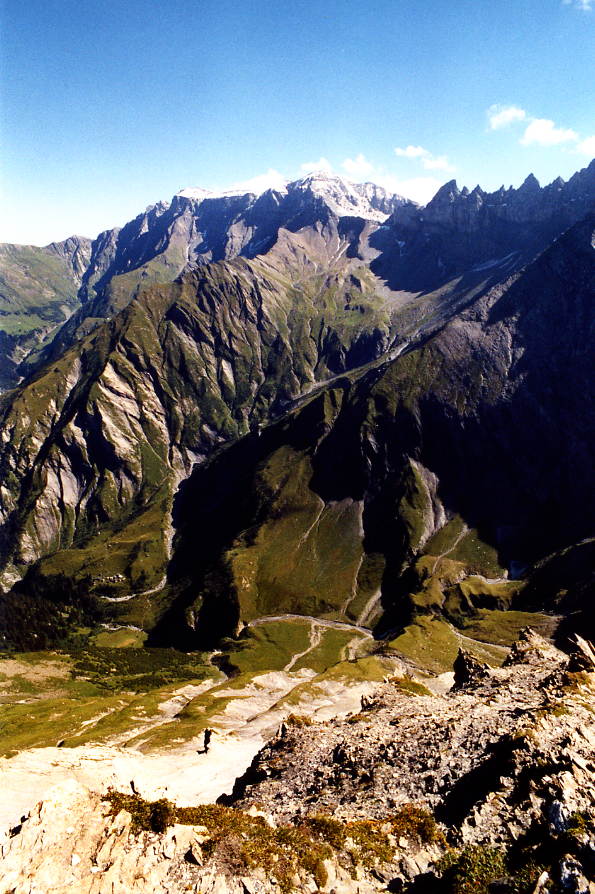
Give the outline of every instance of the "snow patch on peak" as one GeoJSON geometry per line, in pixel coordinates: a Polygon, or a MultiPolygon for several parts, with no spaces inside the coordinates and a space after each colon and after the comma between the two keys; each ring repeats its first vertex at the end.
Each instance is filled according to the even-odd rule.
{"type": "MultiPolygon", "coordinates": [[[[352,182],[336,174],[323,170],[317,170],[309,173],[300,179],[286,182],[284,186],[273,188],[274,192],[285,194],[289,192],[310,193],[323,200],[332,213],[339,217],[352,216],[383,223],[397,206],[406,202],[406,200],[371,182],[363,183],[352,182]]],[[[178,191],[177,196],[199,202],[236,196],[250,195],[255,198],[272,189],[270,185],[260,189],[231,189],[217,192],[199,187],[189,187],[178,191]]]]}
{"type": "Polygon", "coordinates": [[[204,189],[200,187],[188,187],[177,192],[176,195],[181,197],[201,200],[205,198],[214,197],[215,193],[210,190],[204,189]]]}
{"type": "Polygon", "coordinates": [[[289,184],[289,188],[305,191],[309,190],[317,196],[323,199],[332,212],[339,216],[351,216],[383,222],[388,218],[393,209],[392,205],[400,204],[404,200],[373,183],[355,183],[335,174],[322,170],[312,172],[301,179],[289,184]]]}
{"type": "Polygon", "coordinates": [[[257,193],[247,189],[232,189],[221,191],[216,191],[205,189],[201,187],[187,187],[177,192],[176,196],[199,201],[231,197],[247,195],[257,195],[257,193]]]}
{"type": "Polygon", "coordinates": [[[309,185],[316,182],[327,183],[332,183],[336,182],[347,183],[345,179],[339,175],[323,169],[310,171],[301,178],[295,181],[293,185],[309,185]]]}

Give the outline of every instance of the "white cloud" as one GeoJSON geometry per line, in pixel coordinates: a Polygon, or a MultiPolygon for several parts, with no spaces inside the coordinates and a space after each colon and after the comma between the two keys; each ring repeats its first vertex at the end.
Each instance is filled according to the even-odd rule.
{"type": "MultiPolygon", "coordinates": [[[[581,139],[580,135],[572,128],[558,127],[553,120],[544,118],[536,118],[530,115],[523,109],[516,106],[504,106],[495,104],[491,106],[487,111],[490,130],[496,130],[521,121],[525,121],[525,128],[522,136],[519,141],[522,146],[534,146],[549,147],[572,143],[577,143],[576,152],[587,155],[595,156],[595,136],[581,139]]],[[[595,3],[595,0],[582,0],[582,2],[595,3]]],[[[569,4],[575,0],[563,0],[569,4]]]]}
{"type": "Polygon", "coordinates": [[[427,170],[441,170],[447,172],[453,172],[455,168],[448,160],[447,156],[438,156],[436,157],[422,158],[422,165],[427,170]]]}
{"type": "Polygon", "coordinates": [[[579,143],[577,147],[577,151],[582,154],[586,155],[590,157],[595,157],[595,135],[589,137],[584,139],[579,143]]]}
{"type": "Polygon", "coordinates": [[[300,171],[305,174],[320,171],[324,171],[328,173],[333,173],[333,165],[324,157],[320,157],[318,161],[305,163],[300,165],[300,171]]]}
{"type": "Polygon", "coordinates": [[[563,0],[563,5],[570,5],[583,10],[584,11],[591,11],[592,9],[593,0],[563,0]]]}
{"type": "Polygon", "coordinates": [[[495,130],[507,127],[513,123],[526,119],[527,115],[524,109],[513,105],[507,106],[496,104],[490,107],[487,112],[488,116],[489,126],[491,130],[495,130]]]}
{"type": "Polygon", "coordinates": [[[431,153],[426,149],[420,146],[409,145],[405,148],[396,147],[394,151],[397,156],[409,158],[422,158],[431,156],[431,153]]]}
{"type": "Polygon", "coordinates": [[[374,171],[374,165],[368,161],[362,153],[360,153],[354,158],[356,159],[346,158],[342,163],[342,168],[350,175],[356,177],[364,176],[370,174],[374,171]]]}
{"type": "Polygon", "coordinates": [[[233,184],[233,190],[241,189],[258,194],[268,189],[282,189],[286,183],[286,178],[279,171],[269,168],[267,172],[244,181],[233,184]]]}
{"type": "Polygon", "coordinates": [[[374,182],[391,192],[413,200],[423,205],[427,204],[434,196],[438,190],[443,185],[443,181],[433,177],[422,177],[410,178],[402,180],[392,175],[376,175],[374,182]]]}
{"type": "Polygon", "coordinates": [[[454,171],[455,167],[451,164],[446,155],[435,156],[432,152],[421,146],[409,145],[405,148],[398,147],[394,149],[396,156],[421,161],[423,167],[427,170],[438,170],[450,172],[454,171]]]}
{"type": "Polygon", "coordinates": [[[534,118],[528,125],[520,142],[524,146],[535,144],[542,146],[554,146],[569,142],[574,142],[579,139],[578,134],[573,129],[558,128],[552,120],[548,119],[534,118]]]}

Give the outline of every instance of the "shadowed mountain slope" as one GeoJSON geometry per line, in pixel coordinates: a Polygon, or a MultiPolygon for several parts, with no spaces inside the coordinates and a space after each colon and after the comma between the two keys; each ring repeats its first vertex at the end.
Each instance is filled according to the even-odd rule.
{"type": "Polygon", "coordinates": [[[4,562],[19,566],[58,549],[69,549],[61,570],[94,581],[109,576],[132,588],[155,586],[163,573],[167,555],[168,503],[179,480],[220,443],[234,439],[267,421],[312,387],[353,366],[377,358],[416,324],[417,308],[408,315],[406,298],[389,294],[355,253],[346,251],[361,234],[339,226],[335,218],[326,228],[281,234],[274,253],[261,260],[240,259],[202,267],[174,284],[147,287],[126,307],[4,399],[2,466],[2,539],[4,562]],[[119,533],[104,575],[106,544],[88,554],[92,538],[110,537],[133,519],[134,529],[127,535],[119,533]],[[143,512],[159,503],[156,513],[142,523],[143,512]]]}
{"type": "MultiPolygon", "coordinates": [[[[505,581],[544,556],[593,534],[595,411],[591,388],[595,261],[592,243],[594,216],[570,230],[523,271],[479,298],[427,341],[375,369],[347,377],[259,435],[250,435],[195,470],[180,494],[176,517],[181,528],[171,578],[184,586],[178,602],[161,627],[163,636],[176,638],[183,627],[200,637],[232,631],[241,620],[261,615],[300,611],[367,624],[385,610],[384,628],[404,625],[414,612],[444,611],[454,617],[466,604],[500,607],[515,600],[518,584],[505,581]]],[[[562,579],[547,603],[550,609],[563,586],[562,579]]],[[[572,562],[564,575],[567,587],[574,574],[572,562]]],[[[531,607],[544,607],[537,594],[531,607]]]]}
{"type": "Polygon", "coordinates": [[[426,207],[420,209],[410,205],[397,210],[371,241],[382,252],[372,265],[374,271],[384,278],[392,288],[420,291],[434,290],[445,282],[472,272],[491,272],[501,278],[524,265],[566,229],[581,219],[593,209],[595,202],[595,159],[588,167],[578,172],[566,183],[560,177],[542,189],[534,176],[530,174],[518,189],[500,187],[495,193],[486,193],[478,186],[470,192],[467,188],[460,190],[454,180],[445,184],[426,207]]]}

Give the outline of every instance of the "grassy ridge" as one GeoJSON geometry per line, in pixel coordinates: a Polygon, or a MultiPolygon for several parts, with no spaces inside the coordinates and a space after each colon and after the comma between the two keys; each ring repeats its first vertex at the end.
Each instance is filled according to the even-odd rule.
{"type": "Polygon", "coordinates": [[[50,248],[4,244],[0,246],[0,330],[11,335],[22,336],[65,320],[78,304],[77,294],[78,286],[71,266],[64,257],[52,252],[50,248]]]}

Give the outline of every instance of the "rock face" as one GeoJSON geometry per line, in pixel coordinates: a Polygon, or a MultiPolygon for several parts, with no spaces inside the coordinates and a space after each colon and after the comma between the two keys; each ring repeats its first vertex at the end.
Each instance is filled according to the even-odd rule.
{"type": "MultiPolygon", "coordinates": [[[[107,801],[72,784],[64,784],[17,825],[2,850],[2,881],[13,894],[73,890],[98,894],[116,891],[197,891],[221,894],[334,891],[355,894],[384,891],[493,894],[591,892],[595,878],[595,727],[591,706],[595,684],[594,674],[569,670],[573,660],[527,629],[505,668],[494,669],[443,695],[433,694],[407,677],[393,677],[362,702],[362,709],[344,720],[310,725],[285,723],[237,783],[232,807],[178,808],[164,801],[151,804],[124,792],[107,801]]],[[[427,683],[440,692],[439,679],[427,683]]]]}
{"type": "Polygon", "coordinates": [[[188,886],[196,875],[191,863],[184,858],[198,838],[194,829],[185,826],[173,827],[164,835],[145,833],[139,838],[130,833],[131,815],[123,811],[112,819],[107,816],[109,807],[98,795],[85,792],[72,785],[64,784],[51,798],[39,805],[2,853],[2,881],[6,889],[16,894],[53,894],[75,890],[81,894],[110,894],[114,891],[140,892],[196,890],[194,885],[188,886]]]}
{"type": "MultiPolygon", "coordinates": [[[[246,810],[253,803],[279,820],[297,820],[308,814],[326,814],[336,817],[383,817],[388,810],[410,802],[427,806],[441,823],[450,844],[457,848],[497,849],[518,863],[534,860],[533,883],[545,872],[543,891],[590,891],[588,879],[595,880],[593,858],[595,806],[594,784],[595,730],[590,704],[593,694],[594,674],[570,672],[571,661],[531,631],[526,632],[504,668],[488,671],[444,696],[411,694],[404,679],[398,677],[377,690],[374,699],[367,701],[361,713],[331,726],[287,730],[263,750],[244,779],[238,781],[235,805],[246,810]]],[[[448,885],[432,887],[432,872],[411,891],[451,891],[448,885]]],[[[414,864],[405,860],[400,869],[406,879],[419,873],[414,864]]],[[[503,879],[502,891],[534,889],[513,887],[511,879],[503,879]]],[[[455,890],[487,890],[476,879],[477,886],[455,890]]]]}
{"type": "Polygon", "coordinates": [[[351,184],[339,177],[319,174],[290,183],[282,190],[268,190],[259,195],[247,192],[232,192],[219,195],[200,189],[186,189],[175,195],[171,202],[159,202],[123,227],[101,233],[92,243],[90,260],[83,276],[79,296],[83,306],[45,357],[50,358],[90,329],[99,319],[110,316],[130,302],[140,287],[152,282],[168,282],[196,266],[240,256],[249,258],[268,253],[284,230],[293,233],[308,227],[325,227],[333,219],[351,218],[372,223],[375,230],[399,206],[415,205],[372,184],[351,184]]]}
{"type": "Polygon", "coordinates": [[[460,649],[456,660],[453,667],[454,675],[454,686],[457,688],[463,688],[473,684],[485,677],[489,676],[489,670],[487,665],[481,663],[471,654],[462,649],[460,649]]]}

